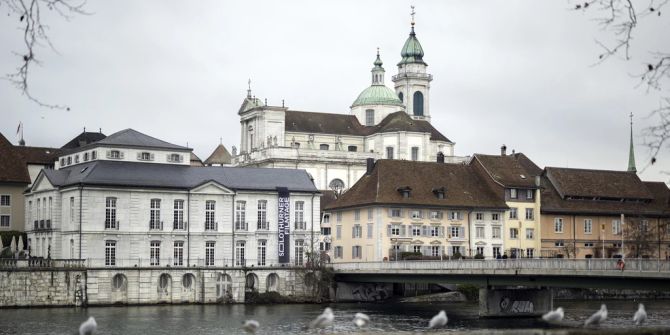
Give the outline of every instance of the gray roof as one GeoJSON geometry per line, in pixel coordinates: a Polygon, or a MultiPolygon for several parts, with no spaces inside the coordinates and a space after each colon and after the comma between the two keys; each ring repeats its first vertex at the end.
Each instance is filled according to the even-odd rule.
{"type": "Polygon", "coordinates": [[[234,190],[253,190],[274,191],[278,187],[287,187],[290,191],[303,192],[318,192],[306,171],[294,169],[222,167],[195,167],[179,165],[110,161],[95,161],[58,170],[43,170],[44,174],[55,187],[61,187],[79,184],[109,186],[184,189],[191,189],[208,182],[212,181],[234,190]]]}
{"type": "Polygon", "coordinates": [[[94,143],[96,144],[110,146],[118,146],[145,147],[176,150],[192,150],[192,149],[166,142],[129,128],[112,134],[105,138],[94,143]]]}

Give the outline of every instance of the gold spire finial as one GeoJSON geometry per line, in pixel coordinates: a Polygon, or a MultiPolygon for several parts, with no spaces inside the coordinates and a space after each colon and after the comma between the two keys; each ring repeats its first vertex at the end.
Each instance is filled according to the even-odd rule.
{"type": "Polygon", "coordinates": [[[378,46],[377,48],[377,56],[379,56],[379,52],[380,48],[378,46]]]}
{"type": "Polygon", "coordinates": [[[415,24],[415,6],[411,5],[411,25],[414,26],[415,24]]]}

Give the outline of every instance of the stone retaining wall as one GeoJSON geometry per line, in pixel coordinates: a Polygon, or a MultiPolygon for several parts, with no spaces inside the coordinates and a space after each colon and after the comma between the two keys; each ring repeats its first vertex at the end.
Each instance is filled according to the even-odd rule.
{"type": "Polygon", "coordinates": [[[0,271],[0,307],[98,305],[129,304],[153,304],[166,303],[170,304],[191,303],[244,303],[246,293],[255,292],[259,293],[274,292],[295,301],[313,301],[312,287],[304,283],[317,282],[304,277],[318,275],[302,270],[275,268],[262,269],[244,268],[217,268],[110,268],[74,270],[70,269],[56,269],[6,270],[0,271]]]}

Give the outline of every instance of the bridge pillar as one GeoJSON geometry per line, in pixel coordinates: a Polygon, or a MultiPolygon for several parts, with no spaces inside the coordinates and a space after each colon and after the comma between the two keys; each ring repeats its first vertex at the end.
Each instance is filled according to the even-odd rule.
{"type": "Polygon", "coordinates": [[[541,315],[553,309],[553,297],[552,290],[547,288],[506,288],[491,287],[479,289],[479,315],[483,317],[498,317],[531,316],[541,315]]]}

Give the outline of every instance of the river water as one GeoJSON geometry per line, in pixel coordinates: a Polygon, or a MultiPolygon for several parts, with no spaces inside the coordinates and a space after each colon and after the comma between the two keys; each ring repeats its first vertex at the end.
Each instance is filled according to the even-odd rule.
{"type": "MultiPolygon", "coordinates": [[[[244,334],[240,327],[245,319],[256,319],[262,324],[257,334],[293,334],[297,333],[318,334],[341,334],[357,332],[370,334],[411,333],[427,331],[428,320],[442,308],[447,312],[449,323],[445,329],[433,333],[466,333],[487,334],[497,330],[504,334],[538,334],[545,333],[568,334],[576,331],[586,318],[599,308],[601,301],[555,301],[555,307],[561,306],[565,308],[566,318],[562,326],[550,326],[537,319],[481,319],[477,317],[478,306],[473,303],[410,304],[406,303],[364,304],[330,304],[335,313],[334,327],[320,331],[313,331],[305,329],[310,321],[322,312],[324,305],[297,304],[292,305],[173,305],[121,307],[57,308],[0,309],[0,334],[76,334],[80,323],[90,315],[96,318],[98,325],[98,334],[244,334]],[[369,315],[372,321],[362,332],[358,331],[351,321],[355,312],[363,312],[369,315]]],[[[606,333],[616,330],[633,330],[632,317],[637,307],[637,301],[606,301],[609,311],[609,318],[598,328],[606,333]]],[[[670,332],[670,301],[650,301],[645,303],[649,317],[645,327],[670,332]]]]}

